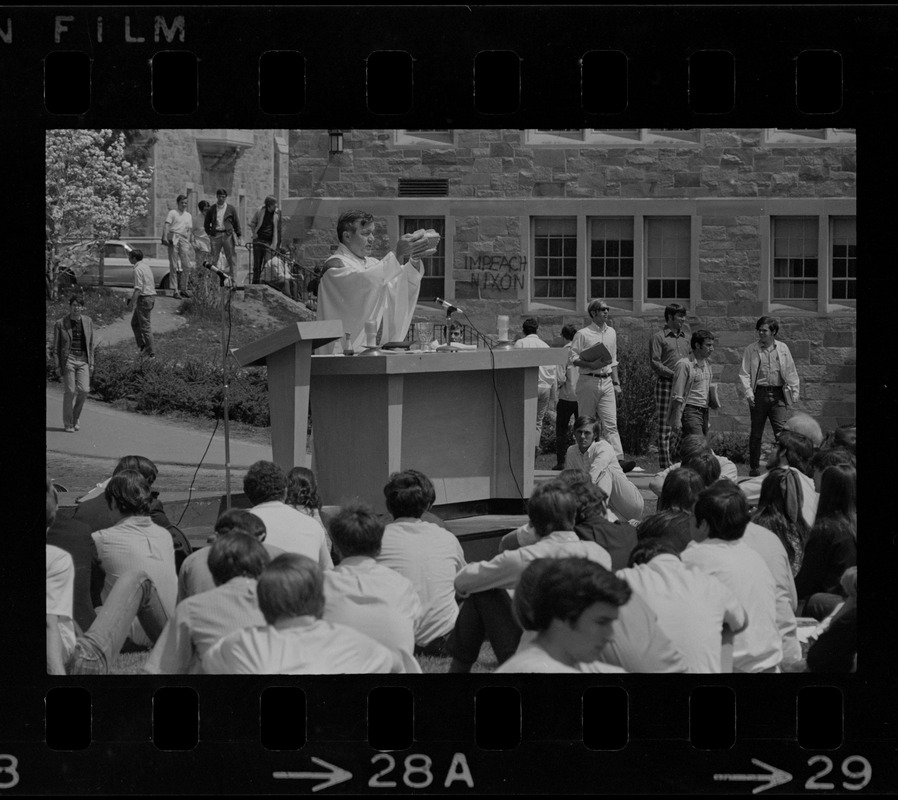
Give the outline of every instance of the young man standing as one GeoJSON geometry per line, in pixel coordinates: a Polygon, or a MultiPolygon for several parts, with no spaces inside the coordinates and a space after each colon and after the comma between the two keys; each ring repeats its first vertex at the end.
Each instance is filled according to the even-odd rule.
{"type": "Polygon", "coordinates": [[[261,282],[262,269],[264,262],[272,257],[279,248],[281,240],[281,213],[277,207],[276,197],[268,196],[261,207],[254,214],[249,224],[253,245],[252,251],[253,255],[252,283],[257,284],[261,282]]]}
{"type": "MultiPolygon", "coordinates": [[[[556,383],[556,368],[552,366],[542,366],[538,368],[536,438],[536,444],[538,453],[543,424],[543,419],[548,408],[553,389],[556,383]]],[[[546,348],[550,346],[538,336],[539,322],[536,318],[525,319],[522,325],[524,336],[513,343],[514,347],[519,349],[538,348],[546,348]]]]}
{"type": "Polygon", "coordinates": [[[674,431],[681,431],[683,436],[694,434],[707,435],[709,428],[709,401],[712,373],[709,358],[713,351],[715,338],[711,333],[705,330],[697,330],[691,337],[691,355],[677,362],[673,378],[669,422],[674,431]]]}
{"type": "Polygon", "coordinates": [[[70,311],[68,315],[59,319],[55,323],[50,355],[56,357],[59,370],[64,385],[63,418],[66,433],[80,430],[79,420],[83,405],[90,388],[90,377],[94,368],[94,352],[93,325],[90,317],[83,315],[83,300],[78,296],[71,296],[70,301],[70,311]]]}
{"type": "Polygon", "coordinates": [[[658,448],[660,469],[664,470],[671,466],[676,448],[676,441],[672,441],[672,429],[667,419],[669,410],[674,369],[679,360],[689,355],[688,341],[684,329],[687,309],[680,304],[672,303],[665,308],[664,316],[665,322],[664,328],[653,335],[649,343],[649,352],[651,368],[656,373],[655,397],[658,425],[658,448]]]}
{"type": "MultiPolygon", "coordinates": [[[[340,215],[337,225],[338,249],[324,264],[325,271],[319,282],[317,320],[340,319],[353,350],[361,349],[365,341],[365,323],[372,320],[378,327],[383,320],[382,342],[399,341],[405,338],[414,313],[424,269],[423,262],[414,256],[423,254],[427,240],[421,239],[414,247],[411,233],[400,237],[395,246],[395,253],[389,253],[381,260],[372,257],[375,235],[374,217],[365,211],[349,210],[340,215]]],[[[334,342],[316,350],[320,354],[333,353],[338,345],[334,342]]]]}
{"type": "Polygon", "coordinates": [[[193,226],[192,216],[187,210],[187,197],[179,194],[176,200],[177,208],[169,211],[163,226],[162,241],[167,247],[170,267],[169,278],[170,286],[174,291],[173,298],[190,297],[186,290],[188,271],[191,267],[191,249],[190,242],[193,226]]]}
{"type": "Polygon", "coordinates": [[[205,232],[210,236],[211,252],[211,263],[216,266],[220,255],[223,249],[225,254],[229,273],[233,282],[236,278],[235,274],[236,260],[236,247],[241,244],[241,228],[236,208],[227,202],[228,192],[221,187],[216,193],[217,203],[207,209],[204,224],[205,232]]]}
{"type": "Polygon", "coordinates": [[[151,313],[155,303],[156,293],[152,272],[148,266],[142,263],[143,255],[142,251],[133,248],[129,253],[129,260],[134,269],[134,289],[131,297],[128,301],[128,305],[134,307],[131,324],[139,350],[150,358],[155,358],[154,344],[151,328],[151,313]]]}
{"type": "Polygon", "coordinates": [[[578,407],[576,391],[579,370],[571,364],[570,359],[571,343],[576,332],[575,325],[568,324],[562,328],[561,335],[566,341],[565,347],[568,355],[565,365],[556,367],[556,379],[558,390],[558,400],[556,406],[556,464],[554,469],[563,470],[567,450],[568,430],[571,420],[578,417],[578,407]]]}
{"type": "Polygon", "coordinates": [[[756,321],[757,341],[747,346],[744,351],[739,375],[739,379],[750,410],[751,430],[749,442],[750,477],[760,476],[760,463],[761,443],[766,422],[769,417],[776,440],[784,428],[788,415],[788,407],[798,401],[800,381],[795,365],[788,347],[776,339],[779,328],[777,320],[769,316],[763,316],[756,321]]]}

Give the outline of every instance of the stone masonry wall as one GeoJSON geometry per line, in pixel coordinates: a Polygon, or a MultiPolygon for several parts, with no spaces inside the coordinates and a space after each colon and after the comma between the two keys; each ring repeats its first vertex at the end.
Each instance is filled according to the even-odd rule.
{"type": "MultiPolygon", "coordinates": [[[[329,156],[326,130],[292,130],[290,138],[290,192],[293,197],[353,200],[398,198],[398,178],[448,178],[450,199],[463,198],[542,202],[548,199],[737,199],[830,200],[856,197],[856,147],[761,145],[761,129],[704,130],[703,146],[525,146],[521,130],[456,130],[455,146],[409,147],[394,146],[392,130],[344,130],[344,154],[329,156]]],[[[713,358],[715,378],[719,382],[724,407],[712,417],[715,430],[748,430],[747,406],[737,391],[737,375],[744,346],[756,340],[754,322],[764,311],[760,297],[762,217],[752,214],[721,215],[719,203],[713,216],[701,217],[698,250],[701,300],[690,304],[689,325],[711,330],[719,337],[713,358]]],[[[519,209],[506,213],[496,204],[491,214],[454,213],[454,225],[446,234],[453,242],[453,260],[447,267],[455,281],[455,295],[481,330],[494,333],[496,314],[508,314],[516,331],[528,313],[522,303],[528,268],[514,257],[529,251],[519,209]]],[[[817,417],[826,429],[856,417],[856,315],[853,309],[829,315],[778,312],[780,339],[790,347],[802,381],[800,408],[817,417]]],[[[293,219],[290,228],[309,267],[324,259],[335,246],[334,217],[293,219]]],[[[622,338],[648,336],[663,325],[662,317],[618,314],[612,322],[622,338]]],[[[541,337],[552,343],[568,322],[581,326],[589,321],[579,313],[539,311],[541,337]]]]}

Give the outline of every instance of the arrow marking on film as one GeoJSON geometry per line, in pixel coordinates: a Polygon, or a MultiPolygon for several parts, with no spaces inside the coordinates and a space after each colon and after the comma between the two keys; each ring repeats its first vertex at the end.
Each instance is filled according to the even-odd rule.
{"type": "Polygon", "coordinates": [[[328,771],[324,772],[301,772],[279,771],[273,773],[274,779],[325,779],[311,788],[313,793],[349,780],[353,777],[352,773],[316,757],[311,757],[311,760],[328,771]]]}
{"type": "Polygon", "coordinates": [[[764,784],[753,788],[751,793],[756,794],[771,788],[790,782],[793,777],[790,773],[779,769],[765,763],[757,759],[751,759],[752,763],[756,766],[769,771],[765,774],[716,774],[712,777],[716,781],[760,781],[764,784]]]}

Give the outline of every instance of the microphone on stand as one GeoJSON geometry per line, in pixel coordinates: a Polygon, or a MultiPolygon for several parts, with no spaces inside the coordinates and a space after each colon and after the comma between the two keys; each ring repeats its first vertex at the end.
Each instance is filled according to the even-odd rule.
{"type": "Polygon", "coordinates": [[[448,315],[456,311],[461,313],[465,313],[461,308],[449,302],[442,298],[438,297],[434,297],[434,301],[442,306],[447,312],[448,315]]]}
{"type": "Polygon", "coordinates": [[[203,266],[207,269],[216,274],[222,282],[222,285],[231,286],[231,278],[229,274],[221,270],[216,266],[215,266],[208,261],[204,261],[203,266]]]}

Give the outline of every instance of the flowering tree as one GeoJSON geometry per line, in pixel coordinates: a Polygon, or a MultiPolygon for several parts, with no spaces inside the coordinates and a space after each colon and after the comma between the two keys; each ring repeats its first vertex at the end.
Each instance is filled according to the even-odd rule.
{"type": "Polygon", "coordinates": [[[152,167],[141,168],[126,157],[126,138],[123,131],[101,130],[49,130],[46,136],[46,268],[48,294],[55,295],[58,270],[65,265],[77,270],[98,257],[98,251],[106,239],[118,238],[133,218],[144,216],[148,212],[152,167]]]}

